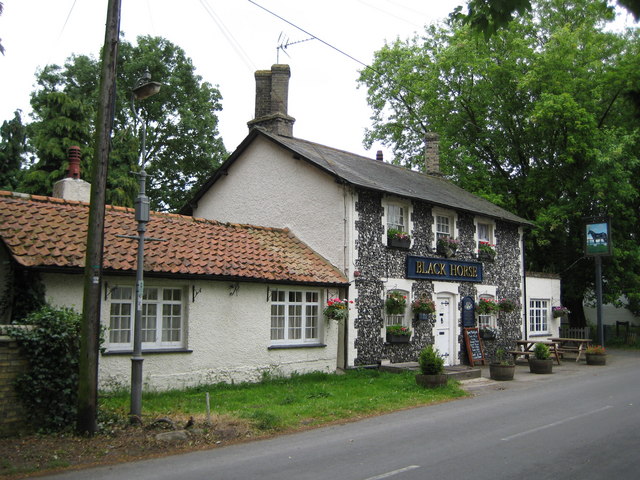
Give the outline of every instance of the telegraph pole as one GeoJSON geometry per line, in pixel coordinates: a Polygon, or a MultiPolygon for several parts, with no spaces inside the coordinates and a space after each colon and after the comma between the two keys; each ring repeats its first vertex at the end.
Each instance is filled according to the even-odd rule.
{"type": "Polygon", "coordinates": [[[116,65],[120,28],[121,0],[108,0],[108,5],[100,84],[100,94],[96,130],[96,143],[92,178],[84,279],[83,316],[81,331],[81,346],[80,350],[77,429],[79,433],[93,435],[97,429],[97,399],[101,288],[105,209],[105,197],[111,134],[115,108],[116,88],[116,65]]]}

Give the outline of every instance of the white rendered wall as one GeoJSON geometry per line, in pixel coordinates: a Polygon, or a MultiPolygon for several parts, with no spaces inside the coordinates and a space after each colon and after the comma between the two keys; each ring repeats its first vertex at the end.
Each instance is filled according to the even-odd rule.
{"type": "MultiPolygon", "coordinates": [[[[559,278],[552,278],[545,276],[538,276],[528,273],[526,279],[526,288],[527,300],[525,305],[528,317],[529,300],[534,299],[549,300],[548,334],[540,335],[543,337],[551,337],[559,335],[559,331],[561,319],[552,317],[551,310],[552,307],[561,305],[561,286],[559,278]]],[[[529,335],[530,339],[533,336],[529,335]]]]}
{"type": "Polygon", "coordinates": [[[345,201],[343,187],[337,184],[333,178],[303,160],[294,159],[292,153],[281,148],[261,137],[257,138],[231,166],[227,176],[221,177],[199,202],[192,216],[228,222],[284,228],[289,228],[293,234],[342,271],[345,267],[344,253],[345,243],[345,201]]]}
{"type": "MultiPolygon", "coordinates": [[[[236,293],[230,295],[232,282],[186,282],[149,278],[144,281],[146,286],[159,286],[184,287],[185,297],[186,348],[192,352],[143,354],[143,381],[145,390],[160,390],[220,382],[258,381],[264,372],[276,375],[316,371],[331,372],[336,370],[338,343],[338,323],[320,318],[322,347],[270,349],[270,304],[267,300],[268,288],[279,288],[256,283],[240,283],[236,293]],[[192,300],[192,286],[200,293],[192,300]]],[[[48,300],[56,306],[71,306],[80,312],[82,301],[82,275],[70,280],[68,275],[44,275],[48,300]]],[[[99,386],[104,389],[130,385],[131,354],[105,354],[99,358],[99,386]]],[[[104,279],[110,286],[134,284],[133,278],[113,277],[104,279]]],[[[110,308],[108,300],[102,302],[101,315],[103,325],[108,325],[110,308]]]]}

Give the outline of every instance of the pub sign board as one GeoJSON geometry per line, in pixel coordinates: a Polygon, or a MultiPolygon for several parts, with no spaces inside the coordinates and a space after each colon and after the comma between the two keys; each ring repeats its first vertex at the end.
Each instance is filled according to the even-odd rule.
{"type": "Polygon", "coordinates": [[[457,281],[476,282],[478,283],[483,281],[483,266],[481,262],[457,261],[448,259],[411,256],[407,256],[406,271],[406,277],[412,279],[423,279],[447,281],[457,281]]]}
{"type": "Polygon", "coordinates": [[[612,254],[612,249],[610,225],[610,221],[606,218],[590,218],[586,220],[585,235],[585,256],[608,256],[612,254]]]}

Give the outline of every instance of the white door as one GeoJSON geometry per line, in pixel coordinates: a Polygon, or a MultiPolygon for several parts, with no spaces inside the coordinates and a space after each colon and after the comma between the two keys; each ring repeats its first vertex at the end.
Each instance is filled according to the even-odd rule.
{"type": "Polygon", "coordinates": [[[444,294],[439,294],[436,298],[436,323],[434,327],[435,342],[434,344],[440,354],[444,358],[446,366],[455,365],[456,353],[453,345],[455,336],[454,310],[455,304],[452,295],[444,294]]]}

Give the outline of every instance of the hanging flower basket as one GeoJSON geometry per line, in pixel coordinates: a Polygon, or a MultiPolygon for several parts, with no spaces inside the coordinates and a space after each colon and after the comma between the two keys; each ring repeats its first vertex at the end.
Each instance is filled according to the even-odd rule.
{"type": "Polygon", "coordinates": [[[494,300],[490,299],[480,298],[475,310],[477,314],[482,315],[489,315],[498,312],[498,305],[494,300]]]}
{"type": "Polygon", "coordinates": [[[555,318],[564,317],[571,313],[570,312],[568,308],[563,306],[553,306],[552,308],[552,312],[553,318],[555,318]]]}
{"type": "Polygon", "coordinates": [[[411,310],[417,315],[430,315],[436,312],[436,303],[432,300],[428,300],[425,298],[416,298],[411,304],[411,310]]]}
{"type": "Polygon", "coordinates": [[[385,310],[387,314],[392,315],[400,315],[405,313],[406,307],[406,296],[398,292],[390,292],[387,296],[385,303],[385,310]]]}
{"type": "Polygon", "coordinates": [[[437,253],[446,257],[447,258],[451,258],[455,256],[460,243],[458,240],[450,237],[443,237],[438,239],[436,245],[436,249],[437,253]]]}
{"type": "Polygon", "coordinates": [[[346,299],[332,298],[327,301],[326,306],[323,311],[323,313],[327,318],[339,321],[348,318],[348,314],[349,304],[353,304],[353,301],[349,301],[346,299]]]}
{"type": "Polygon", "coordinates": [[[502,298],[498,303],[498,305],[499,311],[508,313],[512,312],[516,309],[518,305],[515,301],[511,300],[512,299],[502,298]]]}

